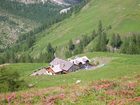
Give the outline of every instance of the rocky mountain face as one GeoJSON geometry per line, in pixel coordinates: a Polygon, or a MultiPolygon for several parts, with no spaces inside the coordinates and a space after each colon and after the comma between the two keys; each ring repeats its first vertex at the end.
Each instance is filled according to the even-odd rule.
{"type": "Polygon", "coordinates": [[[29,32],[32,31],[41,26],[49,21],[50,22],[54,22],[55,18],[58,17],[59,13],[59,11],[63,8],[55,3],[53,3],[48,1],[49,0],[0,0],[0,49],[4,49],[8,46],[11,46],[18,38],[21,35],[29,32]],[[47,1],[49,2],[47,3],[46,3],[47,1]],[[44,5],[42,4],[43,2],[44,4],[44,5]],[[39,4],[34,4],[37,3],[39,4]]]}
{"type": "Polygon", "coordinates": [[[0,0],[0,49],[3,49],[9,46],[17,40],[20,35],[33,31],[37,28],[49,22],[50,22],[49,24],[55,23],[56,21],[61,20],[61,19],[59,11],[63,9],[69,7],[69,6],[74,4],[80,2],[80,0],[0,0]]]}
{"type": "Polygon", "coordinates": [[[21,3],[30,4],[41,3],[45,4],[44,3],[50,2],[48,1],[61,5],[66,5],[80,2],[80,0],[10,0],[12,1],[21,2],[21,3]]]}

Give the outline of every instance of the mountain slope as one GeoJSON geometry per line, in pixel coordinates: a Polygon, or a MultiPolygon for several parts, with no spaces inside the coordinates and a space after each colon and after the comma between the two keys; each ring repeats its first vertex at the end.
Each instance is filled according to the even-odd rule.
{"type": "Polygon", "coordinates": [[[90,34],[93,30],[97,28],[98,21],[101,20],[105,26],[111,25],[112,27],[112,29],[110,33],[115,32],[122,34],[120,35],[125,35],[130,32],[140,32],[139,30],[140,28],[140,1],[138,0],[124,0],[126,1],[118,0],[112,0],[114,1],[108,0],[91,0],[81,11],[81,12],[77,14],[72,16],[68,19],[67,19],[60,23],[55,25],[48,30],[40,34],[44,34],[44,37],[38,40],[34,46],[33,52],[31,54],[34,56],[36,56],[41,52],[45,51],[45,48],[48,43],[49,42],[50,42],[55,46],[62,46],[66,44],[70,39],[78,39],[81,35],[86,34],[90,34]]]}
{"type": "Polygon", "coordinates": [[[60,16],[59,11],[65,7],[65,6],[63,7],[56,4],[49,2],[44,4],[38,3],[40,4],[25,4],[20,2],[5,0],[1,0],[0,3],[0,39],[1,43],[0,44],[0,49],[2,49],[7,46],[8,46],[12,43],[13,43],[17,40],[20,35],[27,33],[31,31],[34,31],[34,29],[38,28],[44,25],[48,25],[51,24],[57,20],[55,19],[59,20],[60,18],[60,16]]]}
{"type": "MultiPolygon", "coordinates": [[[[78,0],[1,0],[0,3],[0,28],[0,50],[6,48],[7,46],[11,46],[11,44],[15,42],[18,38],[20,36],[24,34],[27,34],[34,31],[38,31],[39,32],[46,28],[50,27],[50,25],[62,20],[68,16],[60,14],[60,11],[66,8],[71,7],[77,4],[81,2],[81,0],[80,1],[78,0]],[[72,4],[75,3],[77,3],[76,4],[72,4]]],[[[36,34],[38,32],[34,33],[36,34]]]]}
{"type": "Polygon", "coordinates": [[[20,35],[30,31],[35,28],[37,28],[40,24],[32,20],[18,16],[14,15],[10,13],[6,13],[8,12],[4,10],[0,10],[0,43],[1,41],[0,45],[0,49],[3,49],[15,42],[18,38],[19,35],[20,37],[20,35]]]}
{"type": "Polygon", "coordinates": [[[29,4],[42,3],[43,3],[43,4],[48,2],[49,1],[53,2],[60,5],[69,5],[75,3],[82,2],[79,0],[10,0],[12,1],[21,2],[22,3],[29,4]]]}

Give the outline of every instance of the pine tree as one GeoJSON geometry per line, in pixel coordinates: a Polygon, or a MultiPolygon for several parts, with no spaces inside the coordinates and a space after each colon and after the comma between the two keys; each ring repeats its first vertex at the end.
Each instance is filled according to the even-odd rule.
{"type": "Polygon", "coordinates": [[[140,53],[140,34],[137,34],[136,39],[137,52],[139,55],[140,53]]]}
{"type": "Polygon", "coordinates": [[[72,52],[70,51],[66,51],[65,53],[65,57],[68,58],[72,56],[72,52]]]}
{"type": "Polygon", "coordinates": [[[91,42],[97,35],[95,30],[94,29],[91,36],[91,42]]]}
{"type": "Polygon", "coordinates": [[[103,31],[102,21],[100,19],[98,26],[98,35],[101,35],[103,31]]]}
{"type": "Polygon", "coordinates": [[[127,53],[128,49],[129,42],[128,37],[125,37],[121,47],[121,52],[123,53],[127,53]]]}
{"type": "Polygon", "coordinates": [[[95,49],[93,50],[98,51],[106,51],[106,47],[107,39],[105,31],[104,33],[103,30],[102,23],[103,22],[99,21],[98,30],[97,41],[95,47],[95,49]]]}
{"type": "Polygon", "coordinates": [[[73,51],[75,47],[75,46],[72,41],[71,39],[68,44],[68,47],[69,51],[73,51]]]}
{"type": "Polygon", "coordinates": [[[0,56],[0,64],[1,64],[5,63],[4,57],[0,56]]]}
{"type": "Polygon", "coordinates": [[[101,36],[100,49],[102,51],[106,51],[107,50],[106,47],[107,40],[106,33],[104,31],[103,34],[101,36]]]}
{"type": "Polygon", "coordinates": [[[49,53],[53,53],[54,55],[55,51],[54,48],[52,46],[50,42],[47,46],[47,52],[49,53]]]}
{"type": "Polygon", "coordinates": [[[46,56],[46,60],[44,61],[50,62],[53,58],[54,60],[54,56],[55,50],[52,46],[50,42],[47,47],[47,53],[45,54],[46,56]]]}
{"type": "Polygon", "coordinates": [[[90,37],[89,37],[86,35],[84,35],[81,42],[83,45],[83,46],[87,46],[90,41],[90,37]]]}
{"type": "Polygon", "coordinates": [[[3,67],[4,68],[0,68],[0,92],[6,92],[11,91],[11,92],[19,90],[26,87],[26,84],[24,80],[20,80],[20,76],[17,72],[13,72],[8,69],[7,69],[3,67]]]}
{"type": "Polygon", "coordinates": [[[118,48],[121,46],[122,42],[121,38],[119,34],[117,34],[116,37],[116,43],[115,47],[118,48]]]}
{"type": "Polygon", "coordinates": [[[11,56],[10,61],[12,63],[14,63],[16,62],[16,58],[13,50],[11,50],[10,54],[11,52],[11,56]]]}
{"type": "Polygon", "coordinates": [[[126,53],[129,54],[136,54],[137,52],[136,53],[137,48],[136,50],[136,44],[133,38],[133,36],[128,38],[130,39],[129,40],[128,49],[126,53]]]}
{"type": "Polygon", "coordinates": [[[113,34],[110,40],[110,44],[113,48],[116,47],[116,38],[115,34],[113,34]]]}
{"type": "Polygon", "coordinates": [[[125,38],[121,47],[121,51],[122,53],[131,54],[137,54],[138,52],[135,38],[134,36],[130,36],[125,38]]]}
{"type": "Polygon", "coordinates": [[[76,55],[79,54],[83,52],[83,44],[81,43],[79,43],[76,47],[74,51],[75,56],[76,55]]]}

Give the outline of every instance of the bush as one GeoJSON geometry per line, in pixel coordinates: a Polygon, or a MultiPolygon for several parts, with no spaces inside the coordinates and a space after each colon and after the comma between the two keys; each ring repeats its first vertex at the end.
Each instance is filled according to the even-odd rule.
{"type": "Polygon", "coordinates": [[[6,92],[10,91],[11,92],[20,90],[27,87],[27,85],[25,81],[24,80],[20,80],[20,75],[16,72],[11,72],[10,69],[8,69],[4,67],[0,68],[0,92],[6,92]]]}

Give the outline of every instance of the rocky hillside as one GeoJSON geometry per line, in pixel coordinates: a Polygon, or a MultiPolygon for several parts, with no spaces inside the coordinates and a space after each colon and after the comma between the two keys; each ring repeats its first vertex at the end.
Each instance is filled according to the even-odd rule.
{"type": "Polygon", "coordinates": [[[32,0],[26,0],[26,2],[23,1],[25,0],[20,0],[20,2],[17,2],[13,0],[12,1],[6,0],[1,0],[0,3],[0,49],[3,49],[9,46],[17,40],[19,35],[25,34],[31,31],[35,30],[45,24],[52,24],[47,22],[49,21],[53,22],[56,20],[56,16],[58,18],[60,17],[59,12],[63,7],[49,2],[44,4],[38,2],[38,4],[26,4],[29,3],[34,3],[30,1],[32,0]]]}
{"type": "Polygon", "coordinates": [[[78,0],[1,0],[0,3],[0,49],[3,49],[7,47],[7,46],[11,46],[12,43],[17,42],[15,41],[19,38],[18,37],[24,34],[31,33],[37,33],[41,31],[45,28],[49,27],[50,25],[62,20],[65,18],[65,17],[60,14],[60,11],[68,7],[74,3],[76,3],[81,2],[78,0]]]}
{"type": "Polygon", "coordinates": [[[68,5],[69,3],[69,5],[73,3],[77,3],[81,1],[79,0],[10,0],[12,1],[21,2],[22,3],[29,4],[42,3],[44,4],[48,2],[52,2],[60,5],[68,5]]]}

